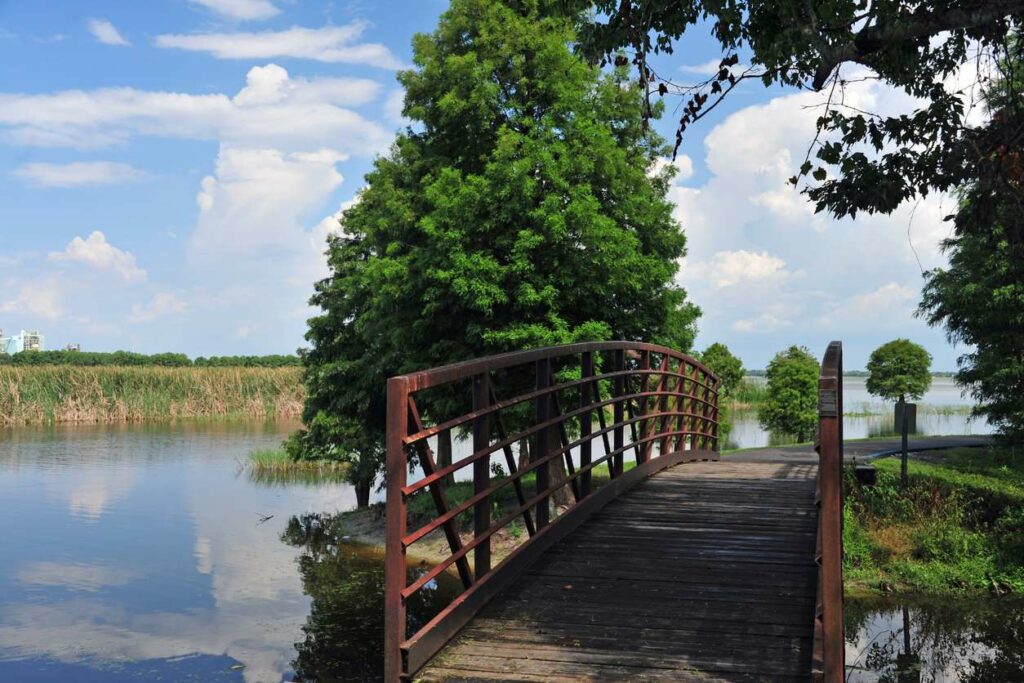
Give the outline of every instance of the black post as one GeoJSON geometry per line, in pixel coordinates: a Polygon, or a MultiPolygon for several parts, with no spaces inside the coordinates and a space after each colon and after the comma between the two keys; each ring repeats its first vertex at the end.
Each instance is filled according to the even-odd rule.
{"type": "Polygon", "coordinates": [[[904,398],[902,396],[899,402],[902,409],[900,412],[902,417],[901,422],[901,484],[905,489],[908,485],[908,408],[904,398]]]}

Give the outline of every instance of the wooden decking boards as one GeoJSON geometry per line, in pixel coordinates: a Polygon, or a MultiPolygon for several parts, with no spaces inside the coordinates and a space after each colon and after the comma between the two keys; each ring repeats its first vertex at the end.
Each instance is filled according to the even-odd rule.
{"type": "Polygon", "coordinates": [[[817,513],[814,501],[816,464],[775,462],[703,462],[684,464],[658,474],[610,504],[550,550],[518,580],[486,607],[415,678],[424,681],[559,681],[578,680],[777,681],[809,680],[817,570],[814,559],[817,513]]]}

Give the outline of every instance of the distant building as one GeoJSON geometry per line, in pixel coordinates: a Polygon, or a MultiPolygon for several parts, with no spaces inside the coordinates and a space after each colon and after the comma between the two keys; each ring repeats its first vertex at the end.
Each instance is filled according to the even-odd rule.
{"type": "Polygon", "coordinates": [[[65,347],[65,351],[70,351],[77,352],[81,350],[81,345],[78,343],[68,343],[65,347]]]}
{"type": "Polygon", "coordinates": [[[44,336],[37,331],[29,331],[21,330],[19,334],[8,337],[3,335],[2,330],[0,330],[0,353],[4,353],[10,355],[23,351],[40,351],[44,350],[44,336]]]}

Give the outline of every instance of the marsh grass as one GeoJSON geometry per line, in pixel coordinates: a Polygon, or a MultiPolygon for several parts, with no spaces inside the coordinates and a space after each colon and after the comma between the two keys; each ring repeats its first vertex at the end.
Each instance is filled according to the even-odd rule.
{"type": "Polygon", "coordinates": [[[343,481],[347,468],[346,463],[318,460],[292,460],[283,448],[255,450],[251,453],[245,467],[249,479],[254,483],[267,486],[284,485],[299,483],[307,484],[334,483],[343,481]]]}
{"type": "Polygon", "coordinates": [[[167,421],[185,418],[296,418],[300,415],[304,396],[300,368],[186,367],[138,367],[0,366],[0,426],[35,424],[77,423],[127,423],[149,421],[167,421]]]}
{"type": "Polygon", "coordinates": [[[846,579],[851,592],[896,592],[942,594],[961,592],[1024,592],[1024,451],[994,448],[990,449],[957,449],[920,454],[910,462],[910,485],[906,491],[899,484],[899,459],[889,458],[876,461],[879,482],[873,487],[861,486],[852,476],[848,476],[844,534],[846,579]]]}

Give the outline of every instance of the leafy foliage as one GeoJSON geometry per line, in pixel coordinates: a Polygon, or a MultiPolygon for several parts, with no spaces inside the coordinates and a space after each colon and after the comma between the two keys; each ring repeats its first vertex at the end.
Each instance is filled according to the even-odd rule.
{"type": "Polygon", "coordinates": [[[679,122],[677,146],[685,130],[720,103],[740,80],[758,78],[767,86],[784,85],[828,91],[813,147],[815,160],[807,159],[796,175],[812,182],[805,190],[818,207],[841,217],[861,211],[889,213],[907,199],[957,187],[975,174],[974,164],[994,149],[986,131],[967,125],[973,83],[958,91],[943,86],[969,61],[985,67],[1009,47],[1024,18],[1024,0],[872,0],[782,0],[768,3],[758,0],[566,0],[562,5],[574,12],[593,7],[598,12],[586,15],[583,45],[593,58],[612,55],[624,47],[632,48],[642,83],[650,94],[682,93],[688,99],[679,122]],[[647,64],[647,54],[673,51],[675,41],[692,28],[709,28],[724,52],[719,71],[703,83],[682,87],[654,73],[647,64]],[[911,95],[904,111],[883,115],[845,105],[846,81],[876,78],[911,95]],[[749,52],[753,67],[739,71],[737,54],[749,52]],[[837,68],[845,63],[868,67],[842,77],[837,68]]]}
{"type": "Polygon", "coordinates": [[[927,391],[931,385],[932,378],[930,372],[931,354],[921,346],[906,339],[897,339],[884,344],[873,351],[867,364],[869,375],[866,382],[867,391],[871,394],[890,400],[920,399],[927,391]]]}
{"type": "Polygon", "coordinates": [[[414,69],[398,74],[406,92],[404,112],[416,125],[399,135],[388,155],[377,160],[358,203],[343,215],[344,234],[329,238],[330,277],[318,283],[311,302],[325,312],[311,320],[308,335],[306,429],[290,442],[295,456],[351,460],[353,481],[368,486],[380,469],[385,418],[385,380],[391,375],[496,352],[585,340],[644,339],[686,350],[692,343],[698,311],[673,282],[686,243],[666,195],[673,170],[654,171],[654,160],[667,150],[642,124],[643,97],[622,71],[605,75],[572,53],[573,29],[568,19],[543,16],[538,0],[454,0],[433,34],[414,37],[414,69]]]}
{"type": "Polygon", "coordinates": [[[953,216],[954,235],[943,244],[950,265],[929,272],[919,312],[932,324],[944,327],[950,340],[974,348],[959,358],[958,383],[968,388],[978,403],[974,413],[987,417],[1008,438],[1020,442],[1024,437],[1024,124],[1020,115],[1024,78],[1024,45],[1018,40],[1004,62],[1006,76],[986,91],[993,118],[984,130],[991,139],[987,149],[994,150],[977,161],[974,177],[962,190],[960,206],[953,216]]]}
{"type": "Polygon", "coordinates": [[[78,366],[121,366],[125,367],[146,366],[171,367],[284,367],[299,366],[302,360],[296,355],[238,356],[198,357],[194,361],[184,354],[176,353],[161,353],[149,355],[125,351],[105,352],[93,352],[55,350],[51,351],[23,351],[10,355],[0,354],[0,365],[29,366],[61,365],[78,366]]]}
{"type": "Polygon", "coordinates": [[[808,349],[794,345],[774,356],[766,371],[767,381],[767,398],[758,410],[758,418],[763,428],[775,433],[780,433],[795,436],[798,442],[807,441],[814,432],[817,424],[817,396],[820,367],[818,362],[808,349]]]}
{"type": "Polygon", "coordinates": [[[716,341],[700,354],[700,360],[712,370],[720,378],[722,394],[726,396],[732,396],[734,392],[740,385],[744,378],[744,370],[742,362],[738,357],[734,356],[725,344],[716,341]]]}

